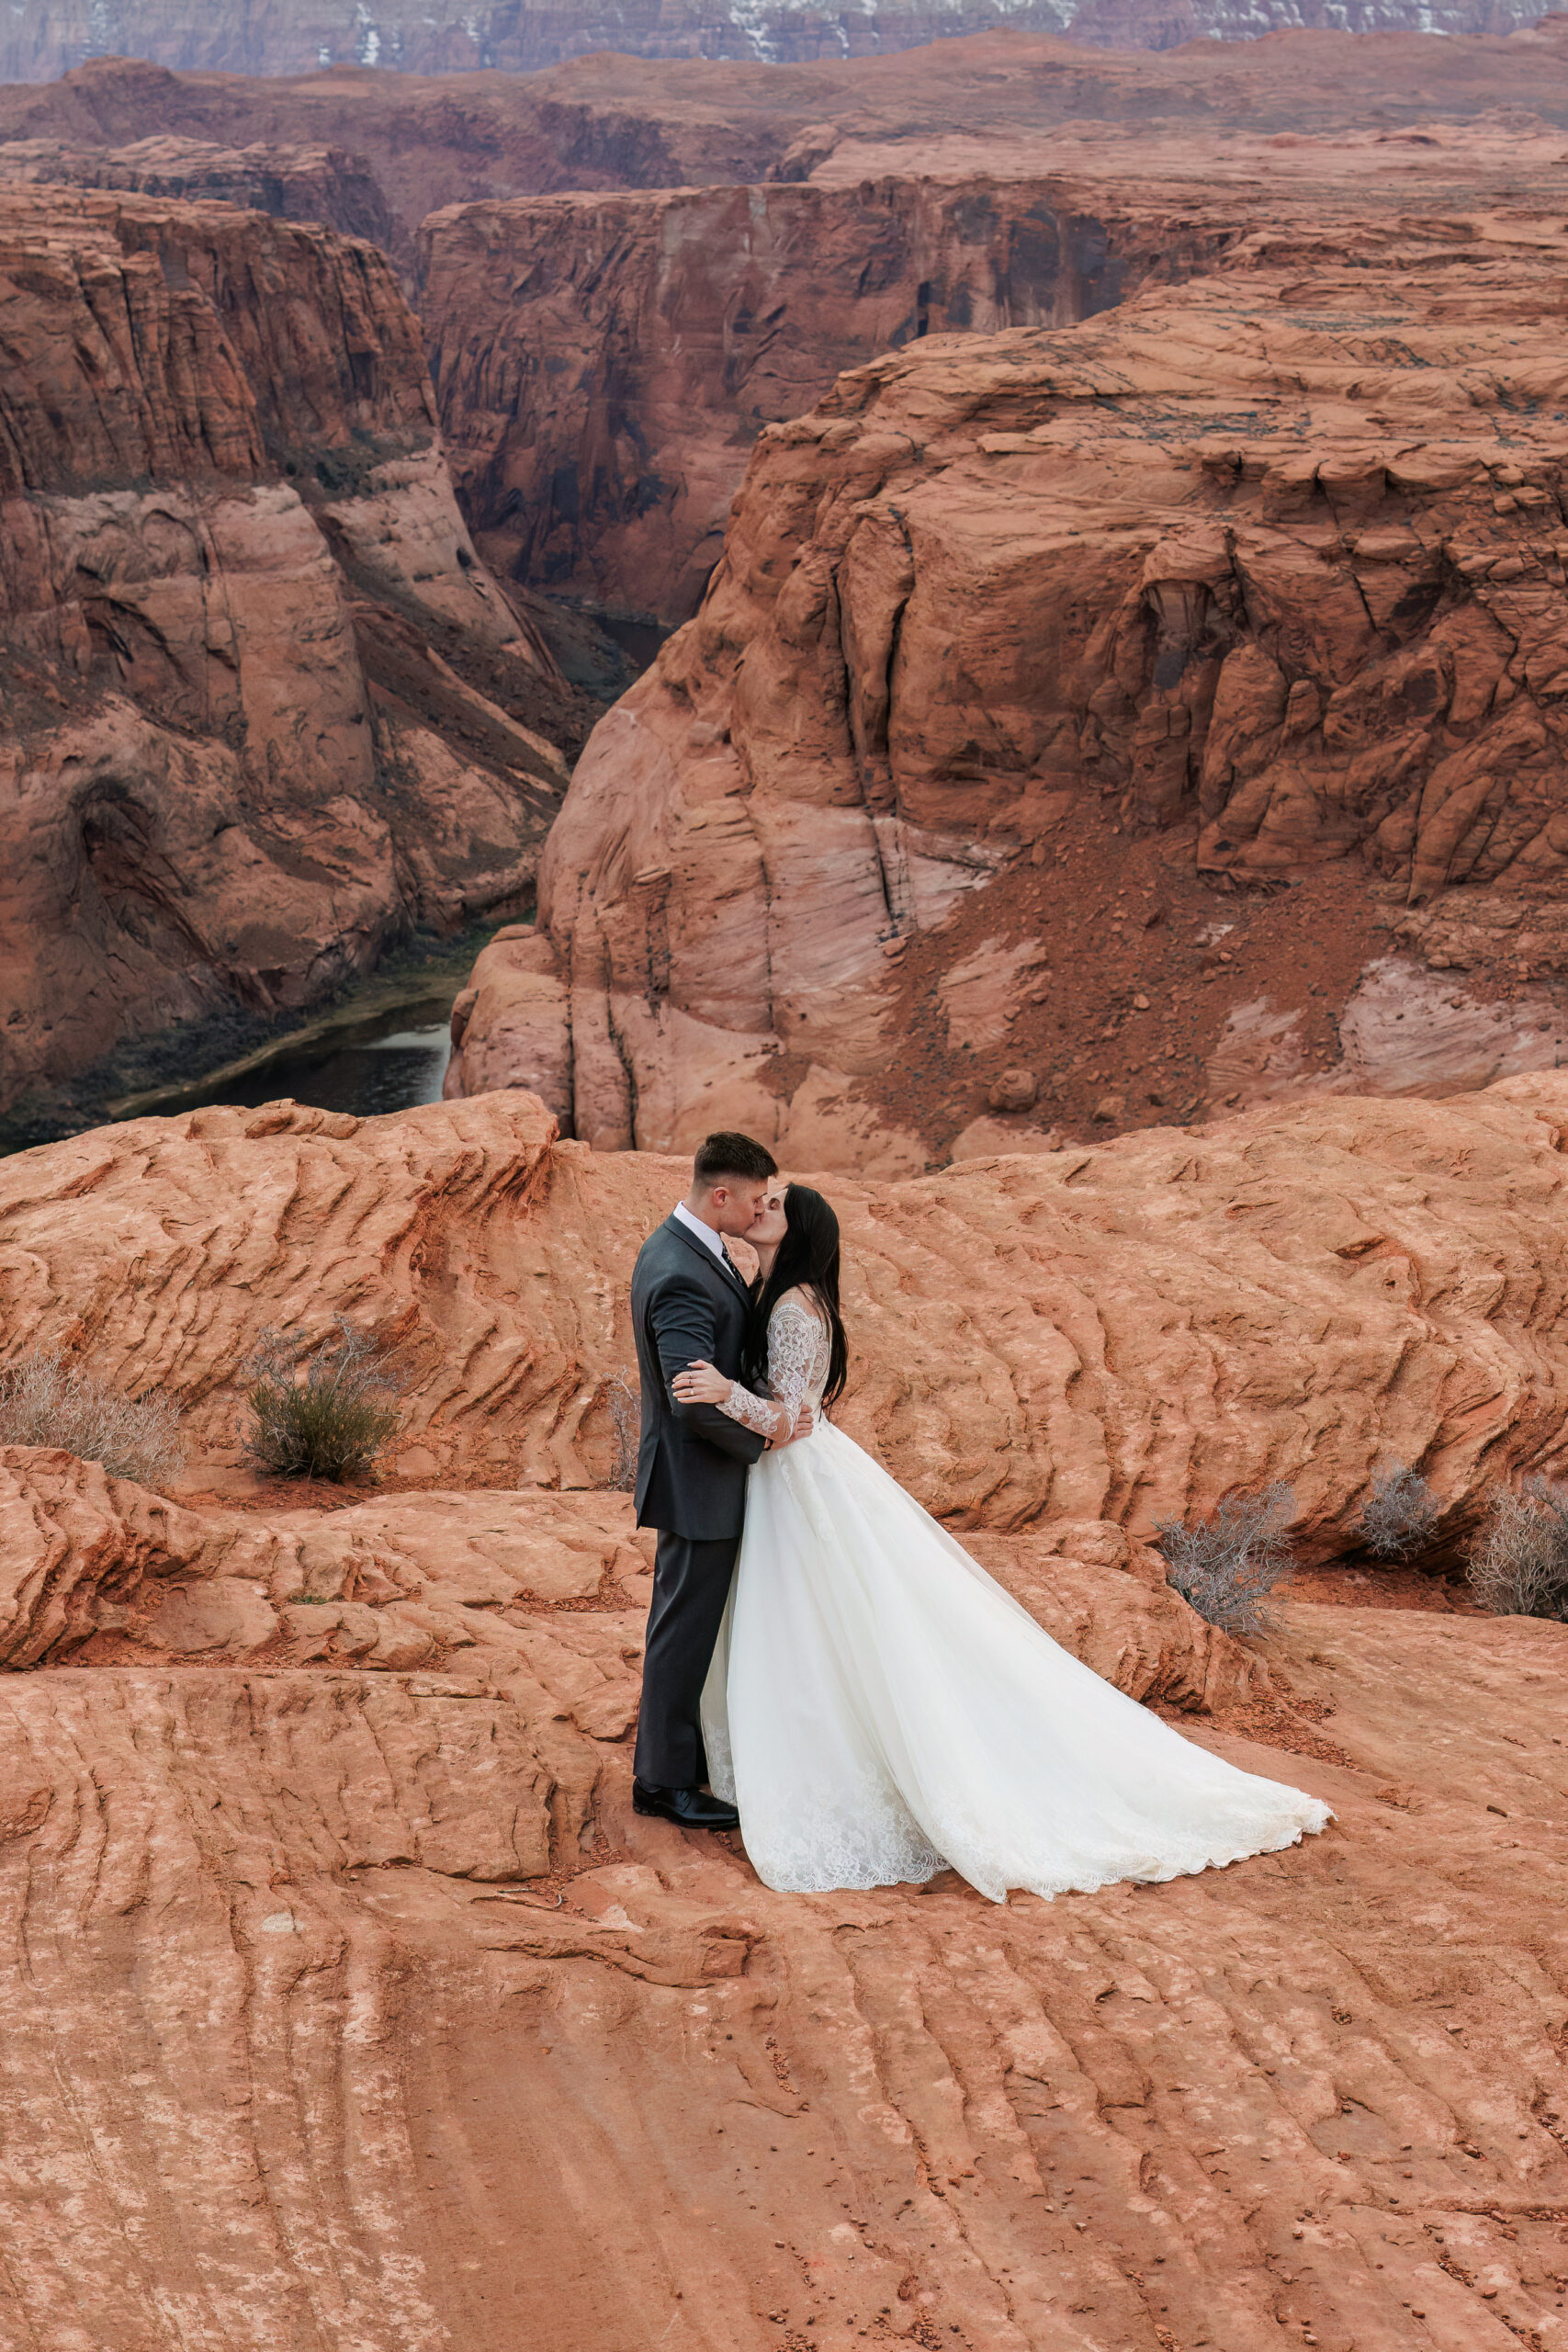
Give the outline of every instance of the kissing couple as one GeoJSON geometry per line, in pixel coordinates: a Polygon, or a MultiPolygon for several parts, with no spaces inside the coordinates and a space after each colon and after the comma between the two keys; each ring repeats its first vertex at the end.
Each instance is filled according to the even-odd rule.
{"type": "Polygon", "coordinates": [[[1190,1742],[1066,1652],[867,1453],[827,1418],[847,1375],[838,1217],[810,1186],[782,1182],[769,1151],[744,1135],[719,1132],[700,1146],[688,1194],[642,1246],[632,1280],[632,1309],[641,1385],[637,1522],[659,1530],[635,1761],[635,1807],[692,1828],[740,1829],[751,1865],[770,1888],[805,1893],[924,1882],[950,1866],[992,1900],[1020,1887],[1045,1897],[1126,1880],[1160,1881],[1285,1847],[1325,1826],[1329,1808],[1301,1791],[1247,1774],[1190,1742]],[[761,1265],[753,1293],[725,1248],[725,1236],[746,1239],[761,1265]]]}

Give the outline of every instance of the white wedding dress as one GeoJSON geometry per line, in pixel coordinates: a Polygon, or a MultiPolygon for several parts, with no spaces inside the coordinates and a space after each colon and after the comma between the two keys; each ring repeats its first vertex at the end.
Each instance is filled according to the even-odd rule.
{"type": "MultiPolygon", "coordinates": [[[[738,1804],[746,1851],[762,1881],[781,1892],[853,1889],[926,1880],[949,1865],[994,1900],[1019,1887],[1047,1897],[1126,1880],[1160,1881],[1283,1848],[1325,1826],[1330,1808],[1296,1789],[1247,1774],[1190,1743],[1060,1647],[872,1457],[820,1417],[808,1436],[762,1456],[750,1471],[742,1545],[700,1711],[713,1790],[738,1804]]],[[[793,1293],[774,1307],[769,1329],[768,1400],[735,1385],[724,1410],[754,1430],[776,1437],[820,1397],[829,1357],[820,1319],[793,1293]]]]}

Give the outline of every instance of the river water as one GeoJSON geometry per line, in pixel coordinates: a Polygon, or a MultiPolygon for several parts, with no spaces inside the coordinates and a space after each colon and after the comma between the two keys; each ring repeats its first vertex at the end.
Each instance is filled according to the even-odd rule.
{"type": "Polygon", "coordinates": [[[380,1034],[358,1035],[352,1040],[271,1059],[263,1069],[182,1099],[187,1107],[218,1102],[252,1107],[288,1097],[306,1105],[370,1116],[439,1101],[450,1053],[449,1025],[408,1027],[406,1012],[389,1015],[380,1034]]]}

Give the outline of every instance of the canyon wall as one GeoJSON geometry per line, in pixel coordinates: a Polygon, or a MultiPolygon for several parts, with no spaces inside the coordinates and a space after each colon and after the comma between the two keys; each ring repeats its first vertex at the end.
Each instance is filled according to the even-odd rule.
{"type": "Polygon", "coordinates": [[[558,1142],[541,1104],[515,1094],[361,1122],[287,1103],[128,1123],[0,1163],[0,1349],[9,1363],[36,1345],[186,1408],[190,1476],[165,1498],[51,1448],[0,1448],[0,1976],[8,1987],[0,2324],[13,2340],[167,2352],[204,2340],[243,2352],[506,2352],[524,2343],[615,2352],[666,2335],[710,2352],[859,2343],[1017,2352],[1539,2343],[1561,2335],[1565,1629],[1476,1614],[1442,1577],[1360,1565],[1303,1577],[1269,1634],[1240,1644],[1195,1617],[1139,1535],[1154,1509],[1208,1506],[1229,1479],[1296,1476],[1304,1545],[1353,1546],[1369,1473],[1395,1449],[1428,1470],[1452,1528],[1472,1521],[1494,1477],[1562,1470],[1568,1076],[1545,1074],[1450,1104],[1334,1101],[897,1184],[840,1180],[854,1370],[845,1424],[908,1479],[1054,1636],[1206,1747],[1334,1807],[1322,1838],[1171,1883],[990,1905],[958,1881],[801,1897],[761,1887],[738,1838],[692,1836],[633,1812],[630,1766],[651,1545],[618,1491],[610,1380],[627,1361],[626,1284],[635,1247],[682,1181],[678,1163],[558,1142]],[[309,1345],[341,1310],[402,1351],[404,1420],[380,1488],[353,1496],[248,1479],[237,1460],[244,1353],[269,1323],[309,1345]]]}
{"type": "Polygon", "coordinates": [[[571,701],[473,551],[442,459],[416,324],[377,249],[217,205],[13,187],[0,191],[7,360],[0,386],[0,656],[6,682],[0,802],[6,956],[0,1102],[17,1138],[73,1115],[73,1086],[113,1085],[112,1057],[129,1038],[190,1023],[306,1005],[369,964],[414,923],[440,929],[528,902],[539,840],[566,777],[554,741],[571,701]]]}
{"type": "Polygon", "coordinates": [[[445,206],[558,192],[752,185],[771,179],[958,176],[936,159],[939,142],[970,139],[964,176],[1013,178],[1105,164],[1107,141],[1135,164],[1144,139],[1190,132],[1204,163],[1223,175],[1228,141],[1241,131],[1285,137],[1482,118],[1519,129],[1527,117],[1568,126],[1568,28],[1552,17],[1508,38],[1302,32],[1239,45],[1202,40],[1156,53],[1097,50],[1016,28],[880,56],[829,56],[807,67],[703,59],[661,62],[599,52],[535,74],[484,71],[431,76],[344,64],[321,71],[313,52],[292,75],[177,72],[128,58],[96,57],[54,82],[0,84],[0,147],[51,141],[78,156],[175,139],[241,154],[254,148],[337,151],[373,176],[390,220],[389,251],[408,269],[420,221],[445,206]],[[1041,141],[1066,135],[1066,153],[1041,141]]]}
{"type": "Polygon", "coordinates": [[[931,334],[1069,323],[1114,305],[1145,283],[1179,280],[1216,259],[1235,233],[1221,211],[1209,217],[1130,187],[1097,212],[1101,186],[1081,190],[1059,177],[936,181],[912,172],[845,186],[781,185],[462,205],[434,215],[421,230],[418,299],[454,477],[479,546],[496,568],[532,583],[676,623],[691,616],[718,557],[729,509],[757,430],[810,409],[844,367],[931,334]]]}
{"type": "Polygon", "coordinates": [[[283,76],[341,64],[436,75],[491,68],[524,74],[602,50],[649,59],[750,60],[795,63],[889,52],[1005,26],[1118,48],[1158,51],[1196,38],[1235,40],[1308,27],[1354,33],[1506,34],[1545,13],[1533,0],[921,0],[914,6],[871,0],[863,6],[823,6],[818,0],[595,0],[588,6],[464,8],[448,1],[365,0],[241,0],[214,17],[184,0],[65,0],[48,13],[25,14],[0,41],[0,74],[6,80],[47,80],[99,56],[126,55],[179,69],[283,76]]]}
{"type": "Polygon", "coordinates": [[[485,1040],[500,1020],[518,1061],[590,1140],[678,1148],[714,1125],[750,1126],[800,1165],[918,1169],[978,1133],[995,1148],[1275,1087],[1472,1084],[1562,1049],[1552,976],[1568,967],[1560,684],[1568,676],[1562,471],[1568,450],[1558,338],[1561,178],[1540,141],[1540,203],[1476,199],[1440,217],[1348,204],[1257,227],[1216,274],[1063,331],[929,340],[847,374],[811,414],[762,433],[704,608],[595,733],[550,839],[541,876],[539,938],[496,944],[477,975],[451,1087],[502,1074],[485,1040]]]}
{"type": "Polygon", "coordinates": [[[237,151],[196,140],[152,136],[119,147],[73,146],[55,139],[0,141],[0,179],[140,192],[164,198],[221,201],[297,221],[322,223],[345,234],[389,247],[394,229],[383,194],[366,160],[335,148],[256,144],[237,151]]]}

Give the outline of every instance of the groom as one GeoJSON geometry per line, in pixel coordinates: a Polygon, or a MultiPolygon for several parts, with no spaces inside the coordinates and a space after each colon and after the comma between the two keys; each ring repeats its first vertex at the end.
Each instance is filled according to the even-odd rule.
{"type": "Polygon", "coordinates": [[[765,1448],[765,1440],[709,1405],[681,1403],[670,1392],[673,1377],[700,1358],[731,1379],[740,1378],[750,1294],[721,1238],[744,1236],[754,1222],[777,1166],[764,1147],[738,1133],[708,1136],[695,1155],[691,1190],[638,1252],[630,1298],[641,1386],[641,1430],[636,1487],[637,1523],[660,1530],[635,1758],[634,1804],[639,1814],[657,1815],[693,1828],[727,1829],[739,1826],[735,1808],[709,1792],[698,1708],[728,1596],[741,1534],[749,1467],[765,1448]]]}

